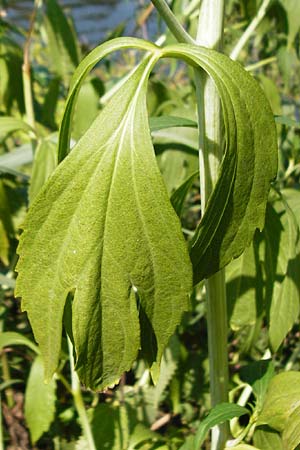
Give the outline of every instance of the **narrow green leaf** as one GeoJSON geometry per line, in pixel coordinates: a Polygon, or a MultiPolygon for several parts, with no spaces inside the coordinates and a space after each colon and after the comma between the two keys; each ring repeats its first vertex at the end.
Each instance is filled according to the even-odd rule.
{"type": "Polygon", "coordinates": [[[206,211],[197,231],[191,247],[191,257],[194,267],[194,280],[197,282],[215,272],[242,253],[244,249],[250,242],[256,228],[262,229],[264,224],[265,209],[271,180],[275,178],[277,171],[277,136],[272,111],[258,83],[239,64],[235,63],[225,56],[206,49],[181,44],[165,50],[166,56],[175,56],[185,58],[188,63],[201,65],[215,81],[222,101],[226,140],[226,147],[218,181],[208,203],[206,211]]]}
{"type": "Polygon", "coordinates": [[[300,443],[300,404],[298,407],[293,410],[293,411],[290,415],[286,423],[282,436],[283,446],[284,450],[294,450],[300,443]]]}
{"type": "Polygon", "coordinates": [[[284,431],[289,418],[295,409],[300,407],[300,372],[291,371],[289,372],[284,372],[277,375],[271,380],[267,393],[263,408],[258,418],[257,425],[262,425],[266,424],[272,428],[280,432],[284,431]]]}
{"type": "Polygon", "coordinates": [[[40,140],[35,152],[30,185],[29,192],[29,199],[31,203],[47,180],[54,170],[57,164],[57,144],[56,144],[50,140],[44,139],[40,140]]]}
{"type": "Polygon", "coordinates": [[[87,132],[64,161],[57,168],[49,181],[36,198],[27,217],[21,240],[16,293],[23,297],[22,307],[27,310],[36,337],[44,357],[47,379],[55,371],[60,353],[63,311],[68,292],[75,290],[72,306],[72,325],[76,356],[76,367],[82,381],[89,387],[100,389],[116,382],[124,371],[129,370],[140,347],[151,363],[160,361],[163,350],[188,304],[188,295],[191,289],[191,266],[178,219],[171,205],[157,166],[150,138],[146,106],[147,78],[158,55],[149,55],[112,98],[87,132]]]}
{"type": "Polygon", "coordinates": [[[192,120],[181,117],[169,116],[159,116],[157,117],[150,117],[149,122],[149,124],[151,132],[156,131],[163,129],[175,127],[186,127],[197,128],[197,122],[196,122],[192,120]]]}
{"type": "Polygon", "coordinates": [[[283,446],[281,437],[278,432],[272,429],[267,426],[258,426],[260,427],[256,427],[255,432],[253,438],[254,443],[257,448],[267,450],[283,450],[283,446]]]}
{"type": "Polygon", "coordinates": [[[1,349],[8,346],[21,345],[25,345],[36,353],[39,354],[39,350],[37,346],[34,343],[24,336],[16,332],[1,332],[0,335],[0,349],[1,349]]]}
{"type": "Polygon", "coordinates": [[[282,5],[285,9],[287,14],[289,28],[288,39],[288,43],[291,47],[293,43],[297,33],[299,32],[300,26],[300,4],[298,0],[280,0],[280,1],[282,5]]]}
{"type": "Polygon", "coordinates": [[[189,191],[193,185],[197,176],[199,176],[199,172],[198,171],[194,173],[177,188],[172,194],[170,199],[173,207],[179,217],[181,215],[184,203],[185,200],[189,191]]]}
{"type": "Polygon", "coordinates": [[[45,17],[44,17],[47,40],[47,45],[46,49],[48,52],[52,66],[52,70],[61,76],[64,77],[71,73],[74,68],[78,65],[79,61],[78,49],[75,40],[74,31],[71,26],[58,2],[55,0],[45,0],[45,17]]]}
{"type": "Polygon", "coordinates": [[[34,443],[41,437],[44,432],[48,431],[51,424],[54,418],[56,397],[55,392],[56,388],[56,384],[53,378],[48,384],[44,384],[44,373],[43,362],[40,356],[37,356],[32,365],[27,383],[25,395],[25,418],[30,432],[32,443],[34,443]]]}
{"type": "Polygon", "coordinates": [[[230,420],[235,417],[239,417],[245,414],[249,414],[249,411],[247,409],[236,404],[228,403],[220,403],[213,408],[205,419],[201,423],[195,435],[194,450],[199,450],[204,441],[209,430],[215,426],[223,423],[228,420],[230,420]]]}

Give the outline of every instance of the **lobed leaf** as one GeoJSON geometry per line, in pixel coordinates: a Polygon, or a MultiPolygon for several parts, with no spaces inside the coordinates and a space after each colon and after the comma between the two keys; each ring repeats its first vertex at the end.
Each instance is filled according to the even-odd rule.
{"type": "Polygon", "coordinates": [[[150,136],[146,105],[147,81],[153,66],[160,57],[180,57],[192,65],[203,67],[215,81],[222,101],[226,134],[226,149],[220,172],[220,176],[194,239],[191,250],[195,282],[215,272],[241,253],[250,241],[256,228],[262,228],[270,180],[275,177],[277,167],[276,132],[272,113],[258,84],[236,63],[214,51],[191,45],[180,44],[161,49],[152,44],[133,38],[120,38],[105,43],[90,53],[79,66],[74,75],[60,131],[58,159],[62,162],[34,200],[26,220],[18,251],[20,255],[16,293],[23,297],[22,308],[26,309],[45,361],[46,377],[50,378],[58,364],[61,342],[63,316],[68,293],[75,295],[68,313],[76,355],[76,368],[82,381],[91,388],[101,389],[115,383],[124,371],[129,369],[140,348],[150,364],[159,363],[163,350],[187,306],[188,295],[191,290],[191,267],[178,219],[172,207],[156,163],[150,136]],[[120,82],[117,90],[73,150],[69,153],[71,128],[74,106],[81,86],[90,69],[110,52],[130,47],[147,51],[139,66],[120,82]]]}
{"type": "Polygon", "coordinates": [[[150,364],[160,361],[163,350],[188,304],[188,295],[191,289],[191,266],[177,216],[171,206],[156,163],[150,136],[146,106],[147,79],[157,56],[149,55],[123,84],[69,155],[59,166],[33,203],[25,224],[20,246],[19,273],[16,292],[23,297],[23,309],[27,310],[35,334],[45,360],[46,377],[50,378],[57,367],[61,343],[62,323],[66,298],[69,292],[74,292],[72,307],[72,327],[76,356],[76,369],[85,385],[99,390],[116,382],[124,371],[129,370],[141,347],[150,364]]]}

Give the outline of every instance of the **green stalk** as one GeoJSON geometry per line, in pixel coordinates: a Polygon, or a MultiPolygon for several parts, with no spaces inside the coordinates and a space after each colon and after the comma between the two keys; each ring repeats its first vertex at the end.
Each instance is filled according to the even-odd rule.
{"type": "MultiPolygon", "coordinates": [[[[217,179],[220,162],[223,155],[222,146],[223,138],[222,134],[221,105],[219,96],[214,83],[205,73],[196,72],[195,77],[198,112],[199,138],[199,162],[200,170],[201,206],[203,215],[208,198],[211,194],[217,179]]],[[[221,402],[228,402],[228,356],[227,341],[228,333],[226,299],[225,271],[222,270],[206,280],[207,308],[208,350],[209,355],[211,403],[212,407],[221,402]]],[[[196,40],[198,44],[221,51],[223,46],[224,12],[225,7],[224,0],[202,0],[199,13],[198,31],[196,40]]],[[[212,431],[211,450],[220,450],[224,448],[229,435],[229,428],[227,423],[216,427],[212,431]]]]}
{"type": "Polygon", "coordinates": [[[24,46],[23,58],[22,75],[23,81],[24,99],[26,115],[26,120],[29,125],[35,130],[35,117],[34,112],[32,91],[30,58],[30,50],[31,42],[37,11],[40,5],[40,0],[36,0],[35,2],[33,11],[31,15],[29,29],[26,40],[24,46]]]}
{"type": "MultiPolygon", "coordinates": [[[[222,155],[222,128],[220,99],[214,83],[203,71],[195,70],[196,97],[197,101],[199,136],[199,160],[200,172],[201,206],[203,215],[206,203],[213,189],[218,176],[218,171],[222,155]]],[[[208,349],[209,353],[211,405],[214,406],[219,403],[228,401],[228,364],[227,335],[228,331],[227,322],[225,274],[223,269],[206,281],[207,304],[208,349]]],[[[202,0],[200,5],[198,29],[196,44],[222,51],[223,43],[224,15],[225,4],[223,0],[202,0]]],[[[186,32],[173,14],[164,0],[152,0],[170,30],[179,42],[196,43],[186,32]]],[[[228,424],[223,424],[213,429],[212,437],[211,450],[223,450],[229,435],[229,429],[228,424]]]]}
{"type": "Polygon", "coordinates": [[[87,446],[89,450],[97,450],[95,444],[89,420],[86,411],[85,406],[82,395],[80,383],[78,376],[75,370],[74,364],[73,351],[73,346],[69,338],[68,339],[69,357],[70,361],[71,381],[71,390],[73,397],[76,409],[77,410],[82,429],[87,442],[87,446]]]}

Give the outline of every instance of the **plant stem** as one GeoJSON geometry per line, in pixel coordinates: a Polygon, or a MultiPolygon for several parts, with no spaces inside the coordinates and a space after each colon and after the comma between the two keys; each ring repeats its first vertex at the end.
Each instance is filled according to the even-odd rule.
{"type": "MultiPolygon", "coordinates": [[[[219,96],[214,83],[205,73],[197,71],[195,75],[196,90],[198,111],[199,139],[199,155],[201,202],[202,215],[204,213],[208,198],[211,194],[217,179],[219,166],[223,155],[222,146],[223,139],[222,134],[221,107],[219,96]]],[[[212,407],[219,403],[228,401],[228,363],[227,336],[228,332],[225,275],[225,271],[221,270],[206,281],[207,307],[208,348],[209,358],[211,403],[212,407]]],[[[224,0],[203,0],[200,7],[197,37],[197,44],[222,51],[223,42],[224,16],[224,0]]],[[[220,450],[224,448],[229,435],[229,428],[227,422],[213,429],[212,434],[211,450],[220,450]]]]}
{"type": "Polygon", "coordinates": [[[31,42],[37,10],[39,6],[39,0],[35,1],[35,2],[33,11],[31,15],[29,29],[27,37],[24,46],[24,50],[22,70],[23,83],[24,97],[26,116],[27,123],[35,130],[35,119],[33,103],[32,90],[30,67],[30,48],[31,42]]]}
{"type": "Polygon", "coordinates": [[[83,432],[86,439],[89,450],[97,450],[95,445],[93,436],[88,417],[86,411],[82,395],[80,383],[78,376],[75,370],[74,364],[73,351],[73,345],[68,337],[68,343],[70,364],[71,376],[71,381],[72,393],[76,409],[78,413],[83,432]]]}
{"type": "Polygon", "coordinates": [[[168,28],[179,42],[186,43],[195,43],[191,36],[187,33],[180,23],[167,4],[164,0],[151,0],[153,4],[156,8],[159,13],[166,23],[168,28]]]}
{"type": "MultiPolygon", "coordinates": [[[[213,82],[203,71],[195,70],[195,77],[199,133],[199,161],[200,171],[201,205],[202,213],[204,213],[206,203],[212,191],[217,178],[219,165],[222,158],[221,106],[219,96],[213,82]]],[[[208,344],[209,348],[211,404],[214,406],[219,403],[228,401],[228,395],[227,318],[225,281],[225,273],[223,269],[206,281],[207,302],[208,344]]],[[[202,0],[200,7],[198,29],[196,44],[222,50],[224,20],[224,0],[202,0]]],[[[184,31],[164,0],[152,0],[170,30],[179,42],[195,43],[191,37],[184,31]]],[[[224,448],[229,432],[228,424],[223,424],[213,429],[211,450],[220,450],[224,448]]]]}
{"type": "Polygon", "coordinates": [[[245,31],[232,51],[230,55],[231,59],[236,60],[237,60],[238,57],[242,49],[253,33],[261,21],[264,17],[269,6],[271,2],[271,0],[263,0],[259,9],[257,13],[245,31]]]}

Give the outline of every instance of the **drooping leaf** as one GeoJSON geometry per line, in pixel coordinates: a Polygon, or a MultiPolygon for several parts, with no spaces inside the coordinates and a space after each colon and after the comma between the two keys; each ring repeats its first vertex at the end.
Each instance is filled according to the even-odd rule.
{"type": "Polygon", "coordinates": [[[262,229],[264,225],[265,210],[271,181],[275,178],[277,171],[277,139],[275,126],[271,109],[264,95],[256,81],[237,64],[220,54],[206,49],[181,44],[164,50],[166,56],[179,56],[194,65],[198,64],[203,67],[214,80],[218,89],[222,104],[225,127],[226,147],[224,156],[220,169],[219,177],[214,190],[208,202],[206,211],[195,234],[192,244],[190,253],[194,269],[194,283],[216,272],[242,253],[253,237],[256,228],[262,229]]]}
{"type": "Polygon", "coordinates": [[[42,434],[48,430],[54,418],[56,395],[55,396],[56,384],[54,378],[45,385],[44,378],[44,372],[43,363],[41,357],[37,356],[32,365],[27,383],[25,395],[25,418],[30,432],[32,443],[35,443],[42,435],[42,434]]]}
{"type": "Polygon", "coordinates": [[[27,338],[21,334],[16,332],[12,332],[6,331],[8,332],[1,332],[0,335],[0,349],[1,349],[8,346],[21,345],[25,345],[36,353],[39,354],[39,350],[37,346],[31,341],[27,338]]]}
{"type": "Polygon", "coordinates": [[[291,415],[300,405],[300,372],[291,371],[289,372],[284,372],[277,375],[271,380],[266,396],[262,411],[259,415],[257,424],[262,426],[266,424],[272,428],[280,432],[284,431],[287,423],[291,415]]]}
{"type": "MultiPolygon", "coordinates": [[[[37,340],[44,356],[47,379],[57,367],[61,343],[62,319],[67,293],[75,290],[72,306],[72,328],[77,359],[76,367],[82,381],[88,386],[99,389],[115,383],[124,371],[129,369],[141,346],[150,363],[159,362],[164,348],[187,306],[188,295],[191,289],[191,267],[177,216],[171,206],[156,163],[147,122],[146,102],[147,78],[157,55],[147,57],[113,97],[67,158],[60,164],[45,187],[36,198],[27,217],[21,241],[18,279],[16,292],[23,297],[23,308],[27,310],[37,340]]],[[[70,100],[76,90],[76,86],[70,95],[70,100]]]]}
{"type": "Polygon", "coordinates": [[[180,57],[195,66],[203,67],[213,78],[218,88],[222,101],[227,144],[219,178],[193,242],[191,253],[194,265],[194,281],[196,282],[218,270],[235,257],[239,256],[250,241],[256,228],[262,228],[270,180],[275,177],[277,164],[276,133],[272,113],[258,84],[236,63],[214,51],[191,45],[176,45],[162,49],[144,41],[131,38],[119,38],[101,45],[88,55],[75,72],[61,127],[58,158],[61,162],[68,154],[74,105],[81,85],[89,70],[102,58],[112,51],[133,47],[148,52],[137,69],[124,79],[104,109],[70,154],[58,167],[33,204],[27,218],[19,250],[17,294],[23,297],[23,308],[27,310],[37,340],[44,356],[47,378],[57,367],[61,342],[62,320],[66,298],[69,292],[75,292],[72,307],[72,326],[77,362],[76,367],[83,382],[88,386],[99,389],[114,383],[123,372],[129,369],[140,347],[150,363],[159,362],[162,352],[187,305],[187,297],[191,287],[189,262],[177,217],[169,202],[155,159],[151,142],[145,101],[149,72],[160,57],[180,57]]]}
{"type": "Polygon", "coordinates": [[[0,140],[3,140],[6,136],[15,131],[22,131],[28,133],[34,133],[33,129],[25,122],[20,119],[17,119],[13,117],[4,116],[6,117],[0,117],[0,140]]]}

